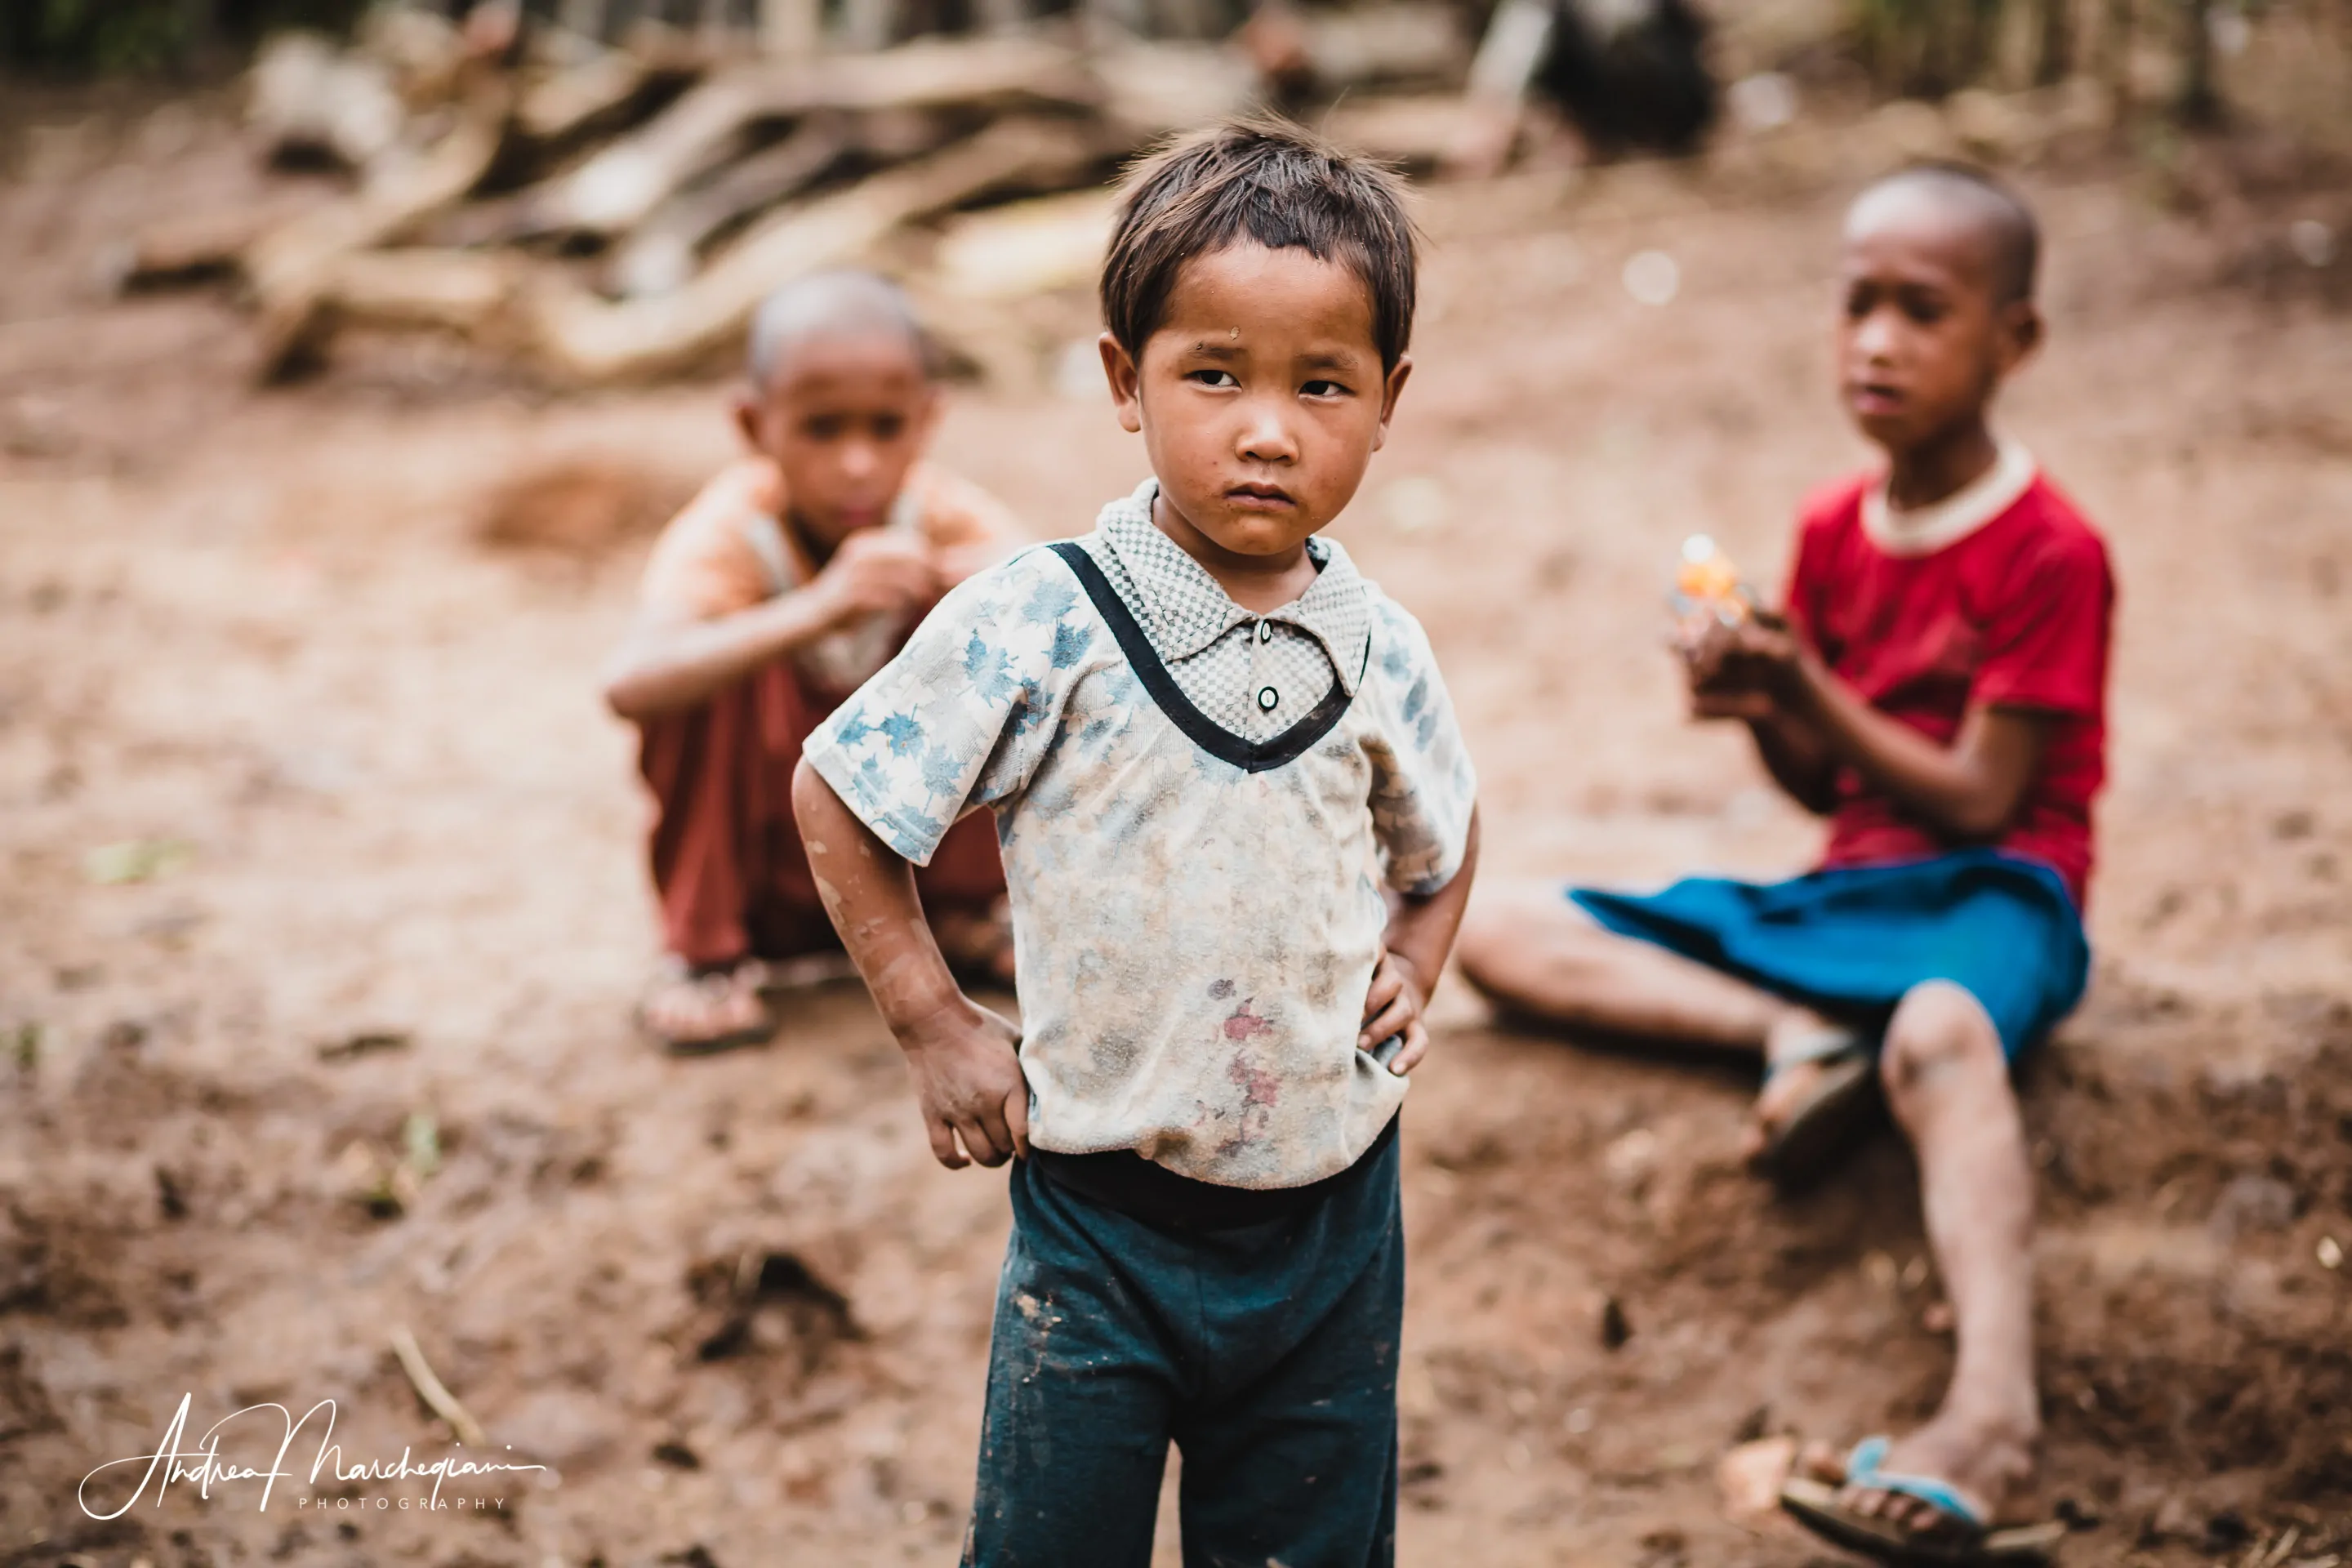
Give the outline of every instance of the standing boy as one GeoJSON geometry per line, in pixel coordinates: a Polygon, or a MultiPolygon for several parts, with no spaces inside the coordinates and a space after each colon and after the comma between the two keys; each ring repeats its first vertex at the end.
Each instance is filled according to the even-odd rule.
{"type": "Polygon", "coordinates": [[[1154,478],[1104,509],[1093,534],[1021,555],[949,595],[900,655],[812,738],[793,794],[812,866],[843,938],[907,1054],[934,1154],[950,1167],[1013,1157],[1013,1228],[1000,1289],[968,1564],[1108,1568],[1147,1564],[1168,1443],[1183,1449],[1181,1532],[1188,1563],[1381,1564],[1393,1558],[1396,1377],[1402,1279],[1394,1121],[1426,1039],[1420,1013],[1454,940],[1475,858],[1474,777],[1421,627],[1318,533],[1352,497],[1405,386],[1416,275],[1412,235],[1390,177],[1289,126],[1248,122],[1204,134],[1143,164],[1129,185],[1102,278],[1102,354],[1123,426],[1144,436],[1154,478]],[[1024,1021],[1018,1031],[959,992],[919,914],[911,876],[963,812],[992,807],[1011,888],[1024,1021]]]}
{"type": "MultiPolygon", "coordinates": [[[[721,471],[665,530],[647,565],[639,616],[613,662],[606,689],[610,707],[642,729],[642,768],[658,807],[649,853],[669,960],[640,1009],[646,1027],[673,1051],[710,1050],[762,1037],[774,1026],[767,995],[781,974],[772,964],[835,944],[789,813],[790,782],[808,732],[891,656],[945,590],[1013,548],[1019,532],[1003,508],[975,488],[920,461],[940,405],[924,336],[900,291],[873,274],[832,271],[786,285],[766,301],[753,323],[749,381],[733,411],[751,453],[721,471]]],[[[1001,865],[984,823],[953,832],[922,878],[924,896],[960,965],[1009,978],[1001,865]]]]}
{"type": "Polygon", "coordinates": [[[1997,1531],[2022,1508],[2035,1477],[2039,1425],[2032,1342],[2031,1169],[2009,1065],[2079,1000],[2089,962],[2079,912],[2093,863],[2092,804],[2104,778],[2105,690],[2114,591],[2102,540],[2023,449],[1988,426],[1995,392],[2038,344],[2035,221],[2017,195],[1976,172],[1939,164],[1896,174],[1864,193],[1846,220],[1838,357],[1844,402],[1888,466],[1830,489],[1806,507],[1785,614],[1717,627],[1687,651],[1694,713],[1746,721],[1772,778],[1832,826],[1823,870],[1773,885],[1690,879],[1651,897],[1529,888],[1485,906],[1462,940],[1465,973],[1499,1001],[1531,1015],[1632,1037],[1761,1051],[1767,1068],[1751,1146],[1765,1165],[1791,1177],[1819,1163],[1876,1081],[1918,1155],[1928,1236],[1957,1318],[1958,1363],[1938,1415],[1901,1440],[1869,1439],[1783,1496],[1792,1513],[1844,1545],[1898,1561],[2016,1561],[2046,1550],[2051,1530],[1997,1531]]]}

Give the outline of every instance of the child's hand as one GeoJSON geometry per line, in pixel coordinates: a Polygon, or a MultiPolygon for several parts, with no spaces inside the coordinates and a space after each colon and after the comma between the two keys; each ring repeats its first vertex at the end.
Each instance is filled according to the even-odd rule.
{"type": "Polygon", "coordinates": [[[1695,641],[1682,647],[1689,683],[1690,712],[1694,718],[1761,720],[1771,718],[1799,671],[1801,646],[1782,622],[1759,616],[1731,625],[1711,624],[1695,641]]]}
{"type": "Polygon", "coordinates": [[[1359,1048],[1369,1052],[1399,1032],[1404,1036],[1403,1044],[1388,1064],[1388,1070],[1399,1076],[1407,1075],[1427,1052],[1428,1036],[1422,1017],[1428,989],[1411,961],[1400,954],[1384,949],[1376,965],[1366,1001],[1363,1026],[1359,1037],[1359,1048]]]}
{"type": "Polygon", "coordinates": [[[901,1036],[928,1136],[936,1159],[949,1169],[960,1169],[974,1161],[992,1168],[1016,1154],[1026,1157],[1028,1089],[1017,1058],[1018,1030],[1003,1017],[961,997],[961,1006],[901,1036]]]}
{"type": "Polygon", "coordinates": [[[905,612],[937,598],[943,588],[940,573],[929,547],[919,540],[869,529],[848,535],[810,586],[824,595],[838,621],[848,622],[870,614],[905,612]]]}

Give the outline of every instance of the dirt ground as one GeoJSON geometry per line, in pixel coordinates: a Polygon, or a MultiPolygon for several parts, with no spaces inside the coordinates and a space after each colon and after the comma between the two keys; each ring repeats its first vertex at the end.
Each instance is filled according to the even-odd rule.
{"type": "MultiPolygon", "coordinates": [[[[658,1058],[628,1024],[654,952],[629,733],[599,707],[595,673],[628,608],[646,513],[730,451],[716,386],[553,399],[440,345],[354,343],[322,381],[254,391],[247,320],[208,294],[102,300],[91,258],[139,220],[249,197],[257,177],[208,110],[176,106],[32,142],[0,193],[0,1563],[869,1564],[951,1561],[969,1497],[992,1286],[1006,1221],[1000,1174],[937,1169],[920,1140],[894,1048],[854,987],[812,995],[769,1047],[688,1063],[658,1058]],[[388,1343],[404,1324],[506,1460],[552,1467],[448,1485],[484,1510],[379,1507],[421,1484],[182,1487],[101,1523],[76,1506],[79,1480],[107,1460],[151,1453],[184,1394],[194,1434],[241,1405],[334,1399],[346,1460],[442,1454],[452,1434],[419,1403],[388,1343]],[[572,550],[492,550],[476,533],[497,486],[560,464],[596,464],[572,550]]],[[[2028,176],[2051,229],[2051,350],[2014,393],[2009,420],[2108,531],[2123,588],[2092,996],[2026,1079],[2044,1224],[2039,1241],[2051,1495],[2076,1523],[2074,1563],[2329,1564],[2352,1552],[2352,263],[2286,265],[2280,235],[2336,186],[2181,212],[2137,172],[2095,161],[2028,176]]],[[[1433,634],[1484,776],[1488,874],[1645,881],[1701,866],[1772,873],[1803,866],[1818,830],[1769,793],[1737,735],[1686,727],[1659,643],[1666,563],[1695,530],[1775,579],[1801,494],[1863,458],[1828,395],[1824,270],[1841,193],[1762,194],[1633,168],[1570,185],[1550,174],[1433,194],[1428,300],[1402,420],[1341,534],[1433,634]],[[1635,303],[1621,268],[1652,248],[1679,263],[1671,303],[1635,303]]],[[[1499,1031],[1455,982],[1406,1116],[1405,1561],[1795,1568],[1824,1555],[1794,1534],[1726,1522],[1712,1470],[1735,1440],[1785,1430],[1843,1440],[1919,1418],[1948,1368],[1906,1152],[1885,1134],[1811,1197],[1775,1199],[1732,1159],[1749,1078],[1499,1031]]],[[[962,391],[940,450],[1059,535],[1140,474],[1140,449],[1087,397],[962,391]]],[[[223,1447],[265,1461],[250,1424],[223,1447]]]]}

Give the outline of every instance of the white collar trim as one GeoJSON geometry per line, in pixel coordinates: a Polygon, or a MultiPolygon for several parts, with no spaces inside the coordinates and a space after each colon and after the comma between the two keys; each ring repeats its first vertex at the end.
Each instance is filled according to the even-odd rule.
{"type": "Polygon", "coordinates": [[[1862,500],[1861,523],[1869,540],[1887,554],[1907,557],[1924,556],[1943,550],[1981,529],[2013,506],[2039,478],[2038,465],[2027,448],[2005,437],[1996,437],[1998,456],[1994,464],[1982,475],[1946,499],[1917,510],[1897,510],[1889,504],[1886,480],[1882,479],[1866,491],[1862,500]]]}

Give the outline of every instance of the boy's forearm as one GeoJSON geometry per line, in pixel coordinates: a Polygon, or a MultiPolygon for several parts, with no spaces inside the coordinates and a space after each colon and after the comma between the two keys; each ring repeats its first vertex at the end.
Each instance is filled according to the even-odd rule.
{"type": "Polygon", "coordinates": [[[966,1005],[923,915],[910,864],[876,837],[803,757],[792,782],[793,808],[820,900],[887,1023],[904,1046],[922,1037],[928,1024],[966,1005]]]}
{"type": "Polygon", "coordinates": [[[1750,720],[1748,724],[1760,760],[1780,789],[1810,812],[1827,813],[1835,804],[1833,785],[1835,763],[1820,734],[1803,721],[1778,710],[1768,717],[1750,720]]]}
{"type": "Polygon", "coordinates": [[[1790,693],[1798,715],[1819,736],[1830,761],[1853,767],[1906,810],[1955,840],[1982,840],[1996,837],[2008,826],[2038,758],[2038,746],[2030,741],[2020,755],[1990,756],[1980,744],[1980,721],[1973,714],[1955,743],[1948,746],[1876,710],[1832,672],[1809,657],[1801,662],[1790,693]]]}
{"type": "Polygon", "coordinates": [[[831,630],[837,617],[822,595],[801,587],[749,609],[711,620],[641,626],[634,631],[614,659],[606,686],[607,703],[620,716],[635,721],[696,706],[761,666],[803,648],[831,630]]]}
{"type": "Polygon", "coordinates": [[[1441,889],[1423,897],[1406,896],[1395,902],[1384,942],[1389,952],[1408,962],[1424,989],[1433,985],[1447,961],[1470,896],[1479,854],[1480,825],[1475,807],[1466,834],[1465,853],[1457,872],[1441,889]]]}

